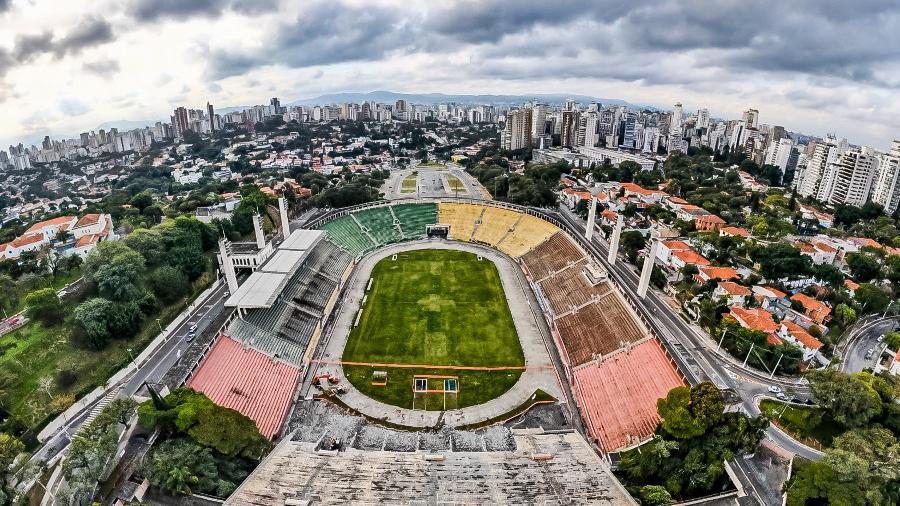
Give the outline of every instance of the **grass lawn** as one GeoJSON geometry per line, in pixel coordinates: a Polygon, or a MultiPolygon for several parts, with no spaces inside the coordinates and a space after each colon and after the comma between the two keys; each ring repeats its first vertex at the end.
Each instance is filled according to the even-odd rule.
{"type": "MultiPolygon", "coordinates": [[[[5,423],[1,426],[4,431],[17,433],[28,443],[50,419],[70,406],[74,401],[105,381],[130,361],[128,347],[136,357],[159,333],[156,317],[164,327],[188,305],[183,301],[163,308],[157,314],[148,316],[135,337],[129,340],[112,340],[108,347],[100,351],[74,346],[70,339],[72,328],[71,316],[62,324],[48,328],[37,322],[31,322],[0,338],[0,405],[5,423]],[[72,371],[75,381],[65,389],[57,383],[57,375],[62,371],[72,371]],[[43,378],[48,378],[46,390],[41,384],[43,378]]],[[[212,278],[205,276],[198,279],[191,299],[208,286],[212,278]]]]}
{"type": "Polygon", "coordinates": [[[416,173],[411,175],[407,176],[401,181],[401,193],[415,193],[417,186],[417,177],[416,173]]]}
{"type": "Polygon", "coordinates": [[[760,403],[760,410],[783,430],[796,439],[812,447],[819,449],[830,446],[834,437],[842,432],[840,428],[823,420],[822,410],[818,408],[787,405],[781,402],[769,399],[763,399],[760,403]]]}
{"type": "MultiPolygon", "coordinates": [[[[493,367],[522,367],[524,358],[495,264],[487,260],[479,261],[473,253],[448,250],[419,250],[399,254],[395,262],[389,256],[378,263],[372,273],[373,281],[359,326],[352,330],[342,358],[346,362],[440,366],[493,367]]],[[[364,393],[382,402],[412,408],[412,379],[417,375],[455,376],[459,378],[459,391],[456,407],[464,407],[482,403],[506,392],[518,379],[522,370],[492,371],[372,366],[344,366],[351,382],[364,393]],[[388,371],[387,386],[372,386],[374,369],[388,371]]]]}
{"type": "Polygon", "coordinates": [[[462,182],[457,176],[453,175],[447,175],[448,184],[453,192],[465,192],[466,190],[465,186],[462,182]]]}
{"type": "Polygon", "coordinates": [[[442,169],[446,168],[446,166],[443,162],[433,161],[427,161],[429,162],[420,163],[417,167],[422,167],[436,169],[442,169]]]}

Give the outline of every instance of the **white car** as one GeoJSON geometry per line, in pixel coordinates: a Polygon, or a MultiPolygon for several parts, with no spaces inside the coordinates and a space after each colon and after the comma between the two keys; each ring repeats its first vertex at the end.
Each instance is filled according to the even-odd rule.
{"type": "Polygon", "coordinates": [[[787,398],[786,394],[782,392],[778,392],[776,396],[778,399],[783,400],[787,400],[787,398]]]}
{"type": "Polygon", "coordinates": [[[777,386],[773,385],[771,385],[768,387],[768,391],[772,393],[781,393],[781,389],[777,386]]]}

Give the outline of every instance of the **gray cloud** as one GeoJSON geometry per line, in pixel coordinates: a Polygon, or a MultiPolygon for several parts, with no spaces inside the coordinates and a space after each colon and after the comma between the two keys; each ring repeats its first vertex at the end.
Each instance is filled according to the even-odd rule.
{"type": "Polygon", "coordinates": [[[0,0],[0,13],[4,12],[10,8],[11,4],[11,0],[0,0]]]}
{"type": "Polygon", "coordinates": [[[114,37],[111,25],[105,20],[91,16],[84,18],[76,28],[58,40],[51,31],[47,31],[37,34],[21,34],[16,37],[11,57],[18,64],[27,64],[44,54],[52,54],[58,59],[79,53],[84,49],[112,41],[114,37]]]}
{"type": "Polygon", "coordinates": [[[221,16],[224,11],[231,10],[246,15],[254,15],[263,13],[277,7],[277,0],[133,0],[127,8],[127,12],[138,21],[153,22],[164,19],[183,20],[193,17],[215,18],[221,16]]]}
{"type": "Polygon", "coordinates": [[[359,8],[344,5],[337,9],[333,2],[316,1],[305,4],[306,10],[297,16],[294,21],[281,26],[277,31],[273,41],[263,49],[252,53],[215,50],[210,56],[212,77],[218,79],[241,74],[256,67],[272,64],[281,64],[295,68],[352,61],[379,60],[392,51],[410,52],[418,49],[420,32],[408,17],[398,16],[398,10],[379,6],[370,6],[359,8]],[[321,30],[323,26],[341,28],[321,30]]]}
{"type": "Polygon", "coordinates": [[[82,69],[85,71],[106,79],[119,72],[120,68],[118,61],[110,59],[103,59],[91,62],[86,62],[82,65],[82,69]]]}
{"type": "Polygon", "coordinates": [[[20,63],[25,63],[42,54],[52,51],[54,46],[53,41],[53,34],[48,31],[40,34],[30,35],[18,35],[15,42],[13,54],[14,59],[20,63]]]}

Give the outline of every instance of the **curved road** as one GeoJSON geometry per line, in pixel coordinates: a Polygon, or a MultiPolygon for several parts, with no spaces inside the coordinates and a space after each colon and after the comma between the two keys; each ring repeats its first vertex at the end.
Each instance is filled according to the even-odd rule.
{"type": "Polygon", "coordinates": [[[846,343],[841,350],[840,370],[849,373],[855,373],[875,366],[876,361],[881,355],[886,346],[883,342],[878,342],[878,338],[884,334],[893,331],[897,328],[900,317],[896,316],[885,317],[881,315],[876,315],[861,320],[850,332],[846,343]],[[869,349],[875,350],[872,357],[866,359],[866,354],[869,349]]]}

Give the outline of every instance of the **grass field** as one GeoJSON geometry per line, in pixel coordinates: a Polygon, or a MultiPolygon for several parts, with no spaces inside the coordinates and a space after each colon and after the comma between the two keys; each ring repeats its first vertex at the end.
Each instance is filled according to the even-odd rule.
{"type": "MultiPolygon", "coordinates": [[[[373,284],[364,307],[360,324],[351,331],[343,356],[344,362],[433,366],[420,368],[344,365],[345,372],[352,383],[366,395],[386,403],[407,408],[413,407],[412,382],[417,375],[457,376],[459,380],[459,393],[453,403],[456,408],[479,404],[496,397],[513,386],[521,374],[521,369],[489,371],[434,368],[434,366],[467,367],[522,367],[524,358],[495,264],[467,252],[444,250],[417,250],[399,254],[396,262],[389,257],[379,262],[372,271],[373,284]],[[374,370],[387,371],[387,386],[372,386],[374,370]]],[[[433,402],[432,395],[428,400],[430,406],[441,403],[433,402]]]]}

